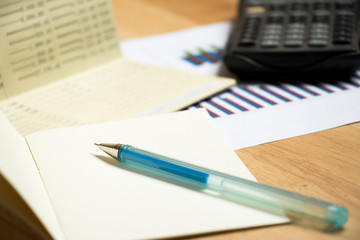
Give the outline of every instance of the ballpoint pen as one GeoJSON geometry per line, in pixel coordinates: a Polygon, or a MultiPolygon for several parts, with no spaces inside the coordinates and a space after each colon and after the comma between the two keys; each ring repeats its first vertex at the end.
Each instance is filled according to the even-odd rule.
{"type": "Polygon", "coordinates": [[[275,210],[272,212],[281,213],[289,217],[294,216],[298,219],[305,219],[311,222],[318,223],[331,228],[341,228],[346,222],[348,218],[348,212],[345,207],[326,202],[264,184],[244,179],[209,169],[197,166],[164,156],[146,151],[126,144],[103,144],[95,144],[104,152],[123,163],[141,170],[168,177],[184,183],[195,185],[203,189],[214,191],[219,194],[236,198],[246,200],[247,205],[257,208],[275,210]]]}

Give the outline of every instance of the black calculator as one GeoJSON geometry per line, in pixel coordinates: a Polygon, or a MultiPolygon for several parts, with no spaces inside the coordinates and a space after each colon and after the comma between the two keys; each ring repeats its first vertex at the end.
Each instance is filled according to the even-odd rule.
{"type": "Polygon", "coordinates": [[[360,0],[241,0],[235,25],[226,47],[223,61],[229,70],[244,80],[284,79],[288,80],[299,79],[334,79],[339,80],[347,78],[360,66],[359,40],[360,30],[359,18],[360,10],[360,0]]]}

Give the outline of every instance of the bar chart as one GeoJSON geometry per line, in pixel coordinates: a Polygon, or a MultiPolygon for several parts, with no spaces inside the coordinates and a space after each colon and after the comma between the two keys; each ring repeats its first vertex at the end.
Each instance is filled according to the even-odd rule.
{"type": "Polygon", "coordinates": [[[223,56],[224,50],[222,47],[214,46],[216,45],[211,45],[208,49],[203,48],[199,48],[198,47],[196,51],[186,51],[184,55],[185,55],[182,59],[191,64],[195,66],[197,66],[208,63],[212,64],[220,62],[223,56]]]}
{"type": "Polygon", "coordinates": [[[322,81],[309,83],[305,82],[286,83],[282,82],[278,82],[255,84],[239,84],[230,88],[226,91],[196,104],[188,109],[199,108],[205,108],[213,118],[236,114],[257,109],[262,109],[277,105],[288,104],[295,102],[309,100],[313,98],[317,98],[326,97],[326,95],[335,95],[340,92],[352,91],[353,90],[360,90],[360,71],[359,69],[349,81],[342,81],[326,82],[322,81]]]}

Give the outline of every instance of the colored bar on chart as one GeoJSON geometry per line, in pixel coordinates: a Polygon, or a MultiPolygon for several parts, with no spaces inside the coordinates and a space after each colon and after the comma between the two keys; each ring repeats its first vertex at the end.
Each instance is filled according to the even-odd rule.
{"type": "Polygon", "coordinates": [[[233,102],[230,98],[224,97],[220,98],[229,104],[235,107],[241,111],[248,111],[248,109],[243,106],[239,104],[234,101],[233,102]]]}
{"type": "Polygon", "coordinates": [[[257,108],[259,108],[263,107],[263,106],[257,103],[242,95],[233,90],[229,90],[231,91],[229,93],[234,96],[252,105],[257,108]]]}
{"type": "Polygon", "coordinates": [[[211,54],[211,52],[207,52],[204,50],[200,48],[198,50],[200,54],[199,56],[203,57],[205,59],[211,63],[214,63],[219,61],[219,58],[216,57],[211,54]]]}
{"type": "Polygon", "coordinates": [[[305,101],[314,97],[319,97],[330,94],[332,95],[346,91],[358,91],[360,86],[360,78],[353,76],[350,81],[323,82],[303,83],[305,82],[287,83],[279,83],[247,84],[241,84],[232,87],[218,95],[205,100],[193,106],[197,108],[201,107],[206,109],[213,118],[236,114],[242,114],[242,112],[251,111],[260,111],[265,108],[269,108],[275,105],[287,104],[298,101],[305,101]]]}
{"type": "Polygon", "coordinates": [[[286,102],[290,102],[292,100],[288,98],[283,95],[276,92],[269,87],[271,86],[265,85],[261,85],[260,88],[270,94],[286,102]]]}
{"type": "Polygon", "coordinates": [[[217,63],[221,61],[223,56],[223,49],[212,45],[211,46],[208,51],[203,48],[197,48],[196,52],[192,52],[188,51],[185,52],[185,57],[181,58],[184,60],[190,63],[195,66],[199,66],[205,63],[213,64],[217,63]]]}
{"type": "Polygon", "coordinates": [[[301,89],[310,94],[314,96],[318,96],[321,95],[317,92],[313,90],[304,84],[300,83],[298,83],[298,84],[294,86],[299,87],[297,88],[301,89]]]}
{"type": "Polygon", "coordinates": [[[198,58],[194,55],[188,52],[184,53],[186,54],[186,57],[182,58],[185,60],[191,63],[192,64],[197,66],[202,64],[203,62],[204,61],[198,58]]]}
{"type": "Polygon", "coordinates": [[[322,83],[318,83],[314,85],[316,86],[320,89],[328,93],[333,93],[334,91],[327,86],[322,83]]]}
{"type": "Polygon", "coordinates": [[[227,114],[234,114],[234,112],[227,108],[217,103],[211,99],[207,101],[207,102],[216,108],[222,111],[227,114]]]}
{"type": "Polygon", "coordinates": [[[303,99],[306,97],[303,95],[298,93],[291,89],[287,86],[281,83],[278,83],[277,86],[279,88],[296,97],[299,99],[303,99]]]}
{"type": "Polygon", "coordinates": [[[276,105],[277,103],[264,96],[257,93],[248,87],[244,86],[238,88],[245,90],[243,91],[245,91],[262,100],[272,105],[276,105]]]}
{"type": "Polygon", "coordinates": [[[212,48],[213,53],[220,57],[220,59],[223,57],[224,53],[224,49],[222,48],[220,48],[214,45],[211,45],[211,50],[212,48]]]}

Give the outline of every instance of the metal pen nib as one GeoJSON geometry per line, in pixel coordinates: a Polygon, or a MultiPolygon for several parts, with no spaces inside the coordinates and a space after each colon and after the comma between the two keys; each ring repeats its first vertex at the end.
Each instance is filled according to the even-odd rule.
{"type": "Polygon", "coordinates": [[[94,143],[95,145],[99,147],[99,149],[100,149],[106,153],[110,156],[116,159],[118,158],[118,153],[119,149],[124,145],[122,144],[100,144],[94,143]]]}

